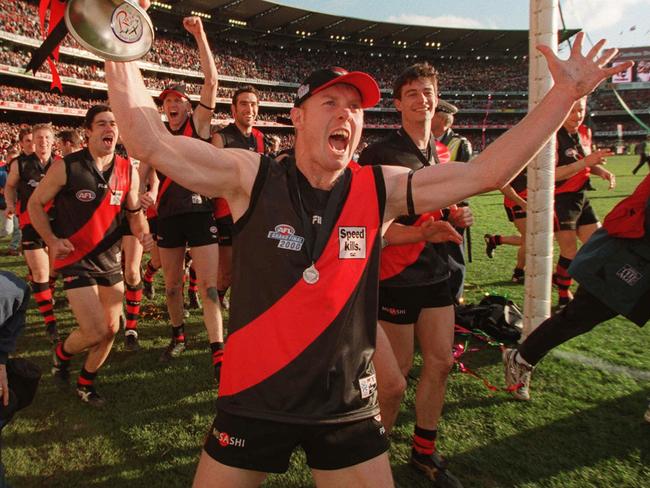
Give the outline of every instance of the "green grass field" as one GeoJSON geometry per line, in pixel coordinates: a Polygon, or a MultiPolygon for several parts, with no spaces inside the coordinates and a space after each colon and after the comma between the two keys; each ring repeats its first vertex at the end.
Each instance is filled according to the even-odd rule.
{"type": "MultiPolygon", "coordinates": [[[[38,363],[45,373],[33,405],[19,414],[3,432],[1,455],[13,487],[190,487],[204,436],[213,418],[215,396],[208,345],[199,314],[193,313],[188,322],[189,350],[170,365],[162,365],[157,361],[169,335],[162,295],[152,303],[145,299],[140,327],[141,352],[125,353],[121,334],[98,380],[98,388],[110,403],[100,411],[81,404],[71,392],[55,388],[50,375],[50,351],[37,310],[32,308],[17,353],[38,363]]],[[[540,364],[533,379],[531,403],[513,402],[505,392],[492,393],[471,376],[454,372],[450,379],[438,446],[466,487],[650,487],[650,426],[642,421],[650,389],[648,383],[625,373],[608,372],[550,355],[540,364]]],[[[514,229],[505,218],[500,194],[492,193],[471,200],[477,222],[472,230],[474,241],[474,262],[468,266],[466,301],[476,303],[485,292],[504,294],[523,304],[523,286],[509,283],[516,249],[502,245],[491,261],[484,256],[483,233],[511,233],[514,229]]],[[[641,377],[650,376],[650,332],[616,318],[559,349],[642,371],[641,377]]],[[[429,486],[407,465],[414,419],[414,382],[409,388],[392,438],[391,459],[396,486],[404,487],[429,486]]],[[[622,197],[630,193],[642,177],[629,176],[636,157],[613,157],[608,167],[618,175],[618,189],[607,192],[605,182],[594,179],[598,191],[588,194],[601,219],[622,197]]],[[[504,385],[499,350],[491,349],[465,355],[464,363],[495,384],[504,385]]],[[[298,451],[287,474],[268,477],[265,487],[294,487],[313,486],[308,470],[304,468],[304,456],[298,451]]],[[[27,273],[21,258],[2,257],[0,266],[23,276],[27,273]]],[[[74,319],[66,308],[55,309],[63,332],[74,327],[74,319]]],[[[81,357],[73,359],[73,370],[79,370],[81,357]]],[[[63,303],[61,290],[56,297],[63,303]]]]}

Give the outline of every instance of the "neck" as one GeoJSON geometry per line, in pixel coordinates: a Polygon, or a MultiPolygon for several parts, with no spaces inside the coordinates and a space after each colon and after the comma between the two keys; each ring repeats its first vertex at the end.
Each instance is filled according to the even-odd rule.
{"type": "Polygon", "coordinates": [[[298,169],[305,177],[312,187],[315,188],[328,191],[332,189],[336,181],[345,168],[330,170],[325,169],[316,161],[312,159],[302,150],[296,144],[296,165],[298,169]]]}
{"type": "Polygon", "coordinates": [[[402,122],[402,126],[404,130],[418,147],[420,149],[426,149],[430,141],[431,133],[430,121],[426,120],[424,123],[420,122],[410,122],[403,119],[402,122]]]}
{"type": "Polygon", "coordinates": [[[107,154],[99,153],[91,148],[89,146],[89,151],[98,170],[103,171],[110,166],[113,160],[115,154],[114,151],[107,154]]]}
{"type": "Polygon", "coordinates": [[[34,153],[37,157],[39,160],[41,164],[45,164],[49,161],[51,154],[51,153],[40,154],[38,153],[34,153]]]}
{"type": "Polygon", "coordinates": [[[242,134],[246,136],[250,136],[252,132],[253,127],[251,126],[244,126],[235,121],[235,124],[238,129],[242,134]]]}
{"type": "Polygon", "coordinates": [[[441,137],[446,133],[447,129],[443,127],[439,128],[432,128],[431,131],[432,135],[437,139],[441,137]]]}

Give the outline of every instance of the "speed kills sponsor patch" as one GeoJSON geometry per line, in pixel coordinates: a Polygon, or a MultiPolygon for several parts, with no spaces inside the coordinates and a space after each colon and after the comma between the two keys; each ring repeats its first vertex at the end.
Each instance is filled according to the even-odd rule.
{"type": "Polygon", "coordinates": [[[366,242],[367,232],[366,227],[339,227],[338,231],[339,241],[339,259],[366,259],[366,242]]]}
{"type": "Polygon", "coordinates": [[[375,392],[377,388],[376,375],[372,373],[372,375],[359,379],[359,383],[361,395],[361,398],[365,399],[369,397],[375,392]]]}
{"type": "Polygon", "coordinates": [[[285,224],[279,224],[275,226],[274,230],[268,232],[267,238],[278,240],[278,248],[296,251],[301,251],[304,242],[304,238],[295,234],[295,230],[291,225],[285,224]]]}

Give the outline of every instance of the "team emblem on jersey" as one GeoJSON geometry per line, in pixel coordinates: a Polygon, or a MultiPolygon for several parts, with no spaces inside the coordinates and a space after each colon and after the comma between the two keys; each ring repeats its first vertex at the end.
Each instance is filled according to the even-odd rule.
{"type": "Polygon", "coordinates": [[[339,259],[366,259],[366,238],[367,234],[366,227],[339,227],[338,236],[339,234],[339,259]]]}
{"type": "Polygon", "coordinates": [[[567,157],[577,159],[579,158],[579,154],[578,150],[572,147],[573,148],[570,148],[566,149],[565,154],[567,157]]]}
{"type": "Polygon", "coordinates": [[[300,251],[304,242],[304,238],[295,234],[295,230],[291,225],[285,224],[280,224],[275,226],[274,230],[268,232],[267,238],[278,240],[278,248],[296,251],[300,251]]]}
{"type": "Polygon", "coordinates": [[[88,202],[93,201],[96,197],[96,193],[91,190],[80,190],[76,193],[76,197],[79,201],[84,202],[88,202]]]}
{"type": "Polygon", "coordinates": [[[29,186],[33,188],[36,188],[39,184],[39,182],[33,179],[30,179],[27,184],[29,186]]]}

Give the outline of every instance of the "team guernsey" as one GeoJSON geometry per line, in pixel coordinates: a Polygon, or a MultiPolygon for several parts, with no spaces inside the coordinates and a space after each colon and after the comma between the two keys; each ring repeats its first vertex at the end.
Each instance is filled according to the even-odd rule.
{"type": "MultiPolygon", "coordinates": [[[[570,135],[563,126],[557,133],[557,166],[562,166],[570,164],[582,159],[590,153],[591,141],[591,130],[582,124],[576,133],[570,135]]],[[[589,182],[590,168],[584,168],[576,174],[565,180],[556,181],[555,186],[555,194],[583,191],[589,187],[589,182]]]]}
{"type": "MultiPolygon", "coordinates": [[[[159,190],[156,207],[158,217],[162,219],[168,217],[191,213],[208,213],[213,211],[213,204],[212,199],[193,192],[178,184],[159,171],[156,171],[160,181],[159,190]]],[[[188,117],[186,122],[179,130],[173,130],[166,124],[169,131],[175,135],[182,135],[194,138],[201,139],[196,130],[192,118],[188,117]]]]}
{"type": "MultiPolygon", "coordinates": [[[[24,231],[29,230],[33,230],[27,209],[27,204],[32,194],[49,169],[53,160],[51,157],[43,166],[35,153],[28,155],[20,155],[14,161],[18,168],[19,180],[17,190],[17,195],[18,199],[16,207],[16,211],[19,218],[19,222],[20,228],[24,231]]],[[[49,214],[52,204],[50,203],[44,208],[49,214]]]]}
{"type": "Polygon", "coordinates": [[[371,361],[375,346],[377,315],[377,284],[379,272],[380,233],[385,201],[385,188],[380,167],[367,167],[354,171],[346,169],[329,194],[323,220],[314,240],[307,238],[314,233],[302,202],[310,188],[300,190],[295,162],[289,158],[279,164],[263,155],[254,185],[248,210],[235,224],[233,267],[240,271],[234,275],[229,333],[225,349],[217,407],[230,414],[287,423],[308,424],[329,424],[354,421],[375,416],[378,412],[375,372],[371,361]]]}
{"type": "MultiPolygon", "coordinates": [[[[235,148],[244,149],[262,154],[264,154],[264,138],[262,132],[255,128],[252,128],[251,135],[247,137],[242,133],[234,123],[231,123],[219,131],[222,138],[224,148],[235,148]]],[[[215,200],[215,218],[219,220],[221,224],[232,225],[232,219],[229,207],[225,199],[219,198],[215,200]]]]}
{"type": "MultiPolygon", "coordinates": [[[[381,269],[380,278],[382,287],[408,287],[432,285],[448,279],[450,274],[446,244],[436,244],[428,242],[419,242],[411,244],[387,246],[382,250],[381,269]]],[[[359,161],[360,165],[371,164],[386,164],[406,167],[414,171],[441,162],[438,153],[438,147],[444,149],[443,145],[431,138],[426,153],[420,150],[403,129],[399,129],[385,140],[370,146],[362,153],[359,161]]],[[[440,221],[443,212],[438,210],[420,215],[398,217],[395,222],[405,225],[418,226],[430,217],[440,221]]]]}
{"type": "Polygon", "coordinates": [[[66,276],[88,276],[99,277],[113,275],[120,272],[120,246],[123,227],[125,201],[131,185],[131,164],[129,160],[115,155],[112,163],[107,170],[102,172],[97,169],[92,156],[86,148],[66,156],[64,160],[66,175],[66,184],[55,198],[54,204],[57,210],[53,225],[54,233],[60,238],[68,239],[74,245],[74,250],[66,258],[54,260],[54,268],[66,276]]]}

